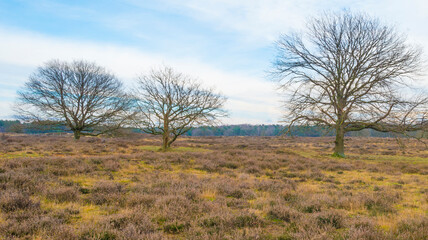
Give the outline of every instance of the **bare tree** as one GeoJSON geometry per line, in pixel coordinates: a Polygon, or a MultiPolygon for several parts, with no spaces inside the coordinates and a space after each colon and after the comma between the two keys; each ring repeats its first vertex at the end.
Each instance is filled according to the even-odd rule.
{"type": "Polygon", "coordinates": [[[119,128],[126,120],[126,114],[131,105],[129,97],[124,93],[122,83],[113,75],[109,73],[103,68],[93,63],[84,61],[64,62],[57,60],[53,60],[38,68],[36,72],[32,74],[22,90],[18,92],[18,99],[15,110],[20,118],[28,122],[38,122],[51,121],[60,122],[64,124],[74,132],[74,138],[79,139],[81,135],[99,135],[119,128]]]}
{"type": "Polygon", "coordinates": [[[402,96],[409,96],[412,91],[409,84],[413,78],[421,72],[421,50],[406,43],[406,38],[398,33],[391,27],[383,25],[380,21],[363,14],[356,14],[349,12],[325,14],[309,22],[305,32],[281,36],[277,43],[278,55],[274,64],[276,73],[280,80],[281,86],[287,94],[286,103],[287,112],[286,121],[289,125],[289,130],[295,125],[312,125],[317,124],[329,127],[335,130],[336,134],[334,155],[344,157],[344,136],[346,132],[357,131],[368,128],[384,132],[397,132],[401,133],[421,129],[426,126],[427,113],[426,108],[427,94],[412,95],[406,99],[402,96]]]}
{"type": "Polygon", "coordinates": [[[137,104],[138,111],[136,122],[140,129],[148,134],[161,135],[163,139],[162,150],[168,149],[171,145],[179,136],[184,134],[196,126],[213,124],[218,118],[226,116],[226,112],[222,108],[226,100],[226,98],[210,89],[203,89],[200,84],[191,78],[175,71],[169,67],[165,67],[157,70],[152,69],[150,73],[139,78],[138,87],[136,90],[136,95],[139,100],[137,104]]]}

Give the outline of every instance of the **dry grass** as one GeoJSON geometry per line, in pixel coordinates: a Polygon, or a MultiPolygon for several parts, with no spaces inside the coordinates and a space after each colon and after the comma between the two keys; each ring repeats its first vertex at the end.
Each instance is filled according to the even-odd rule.
{"type": "Polygon", "coordinates": [[[185,138],[178,141],[176,148],[168,152],[157,152],[159,142],[156,138],[136,136],[121,139],[82,138],[78,143],[67,136],[42,136],[4,135],[0,141],[0,239],[258,239],[428,239],[428,150],[416,141],[409,140],[405,149],[399,148],[394,139],[357,138],[347,139],[349,157],[345,159],[331,158],[332,138],[308,138],[286,139],[270,137],[227,137],[185,138]]]}

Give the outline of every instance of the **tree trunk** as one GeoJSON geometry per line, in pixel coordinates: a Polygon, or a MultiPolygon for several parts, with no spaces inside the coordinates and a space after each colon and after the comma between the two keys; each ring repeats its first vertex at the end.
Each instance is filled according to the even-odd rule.
{"type": "Polygon", "coordinates": [[[75,140],[79,140],[81,135],[81,132],[77,130],[75,130],[74,133],[74,138],[75,140]]]}
{"type": "Polygon", "coordinates": [[[333,156],[338,157],[345,157],[344,150],[344,135],[345,133],[343,125],[338,125],[340,126],[336,127],[336,134],[335,147],[333,156]]]}
{"type": "Polygon", "coordinates": [[[174,137],[168,142],[167,146],[169,149],[171,145],[177,138],[179,136],[174,134],[174,137]]]}
{"type": "Polygon", "coordinates": [[[162,150],[166,150],[169,146],[168,147],[169,138],[168,133],[163,133],[163,139],[162,150]]]}
{"type": "Polygon", "coordinates": [[[164,126],[163,137],[163,141],[162,150],[166,151],[169,147],[169,143],[168,145],[169,139],[169,131],[168,120],[167,122],[166,117],[164,117],[164,126]]]}

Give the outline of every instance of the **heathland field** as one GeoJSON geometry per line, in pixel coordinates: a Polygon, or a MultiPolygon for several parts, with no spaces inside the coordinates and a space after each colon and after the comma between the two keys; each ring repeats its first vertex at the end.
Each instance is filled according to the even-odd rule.
{"type": "Polygon", "coordinates": [[[0,141],[0,239],[226,239],[428,239],[428,150],[422,143],[412,140],[404,140],[405,148],[394,139],[366,138],[346,138],[347,159],[331,158],[333,138],[224,137],[186,138],[179,139],[173,149],[167,152],[157,151],[161,142],[157,138],[137,136],[122,138],[105,138],[85,137],[76,142],[69,136],[2,135],[0,141]]]}

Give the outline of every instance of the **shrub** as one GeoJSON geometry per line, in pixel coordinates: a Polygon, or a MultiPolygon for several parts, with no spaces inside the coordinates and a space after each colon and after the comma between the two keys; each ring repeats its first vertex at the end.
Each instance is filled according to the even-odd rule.
{"type": "Polygon", "coordinates": [[[105,170],[114,172],[119,170],[121,166],[119,162],[114,160],[108,160],[104,162],[103,161],[103,165],[105,170]]]}
{"type": "Polygon", "coordinates": [[[200,222],[200,226],[206,227],[209,228],[214,227],[218,227],[224,224],[224,219],[223,219],[219,216],[212,216],[214,217],[209,217],[204,219],[200,222]]]}
{"type": "Polygon", "coordinates": [[[276,219],[288,222],[294,221],[299,218],[299,215],[297,211],[291,208],[284,205],[278,205],[280,204],[273,206],[272,206],[268,212],[268,216],[273,219],[276,220],[276,219]]]}
{"type": "Polygon", "coordinates": [[[344,227],[344,222],[343,215],[340,213],[336,211],[328,211],[326,212],[321,212],[316,215],[316,218],[318,226],[322,227],[326,226],[330,226],[335,228],[338,229],[344,227]]]}
{"type": "Polygon", "coordinates": [[[425,216],[418,216],[420,217],[416,217],[402,220],[398,222],[393,232],[393,236],[396,236],[396,239],[428,239],[428,218],[425,216]]]}
{"type": "Polygon", "coordinates": [[[87,197],[87,200],[92,203],[97,205],[101,205],[107,203],[115,202],[120,203],[125,201],[125,199],[120,195],[122,194],[124,190],[122,185],[118,183],[110,181],[100,181],[95,184],[94,188],[87,197]],[[120,200],[120,202],[117,201],[120,200]]]}
{"type": "Polygon", "coordinates": [[[82,233],[79,237],[79,239],[84,240],[114,240],[118,239],[117,235],[113,232],[108,230],[102,231],[101,231],[97,229],[93,229],[82,233]]]}
{"type": "Polygon", "coordinates": [[[2,192],[1,196],[0,197],[0,207],[2,211],[6,212],[10,212],[18,210],[28,210],[33,208],[37,208],[39,207],[39,203],[35,203],[31,200],[27,194],[19,193],[21,192],[11,191],[13,192],[10,191],[6,192],[2,192]]]}
{"type": "Polygon", "coordinates": [[[361,217],[357,217],[353,219],[352,219],[350,225],[351,223],[351,225],[344,235],[345,239],[356,240],[364,239],[371,240],[380,240],[385,239],[385,237],[381,230],[379,230],[370,219],[361,217]]]}
{"type": "Polygon", "coordinates": [[[393,205],[401,198],[399,193],[395,192],[391,192],[391,190],[382,190],[384,191],[379,191],[378,190],[376,194],[361,194],[360,197],[366,208],[370,213],[371,215],[375,215],[392,213],[396,211],[393,205]]]}
{"type": "Polygon", "coordinates": [[[174,222],[176,223],[166,224],[163,227],[164,232],[171,234],[177,234],[183,231],[191,225],[188,223],[180,223],[174,222]]]}
{"type": "Polygon", "coordinates": [[[231,169],[236,169],[240,166],[235,162],[231,161],[227,161],[220,163],[219,166],[222,167],[228,168],[231,169]]]}
{"type": "Polygon", "coordinates": [[[232,219],[230,224],[235,227],[241,228],[248,227],[255,228],[253,227],[258,227],[262,226],[264,222],[256,215],[253,213],[241,213],[241,214],[237,216],[232,219]]]}
{"type": "Polygon", "coordinates": [[[218,186],[218,191],[219,193],[224,195],[227,197],[239,199],[254,199],[255,197],[255,195],[253,191],[248,189],[242,189],[244,188],[239,186],[227,184],[222,184],[218,186]]]}
{"type": "Polygon", "coordinates": [[[78,198],[78,192],[76,188],[74,187],[67,187],[59,186],[61,187],[53,188],[49,189],[46,194],[46,197],[57,202],[67,202],[76,201],[78,198]]]}

